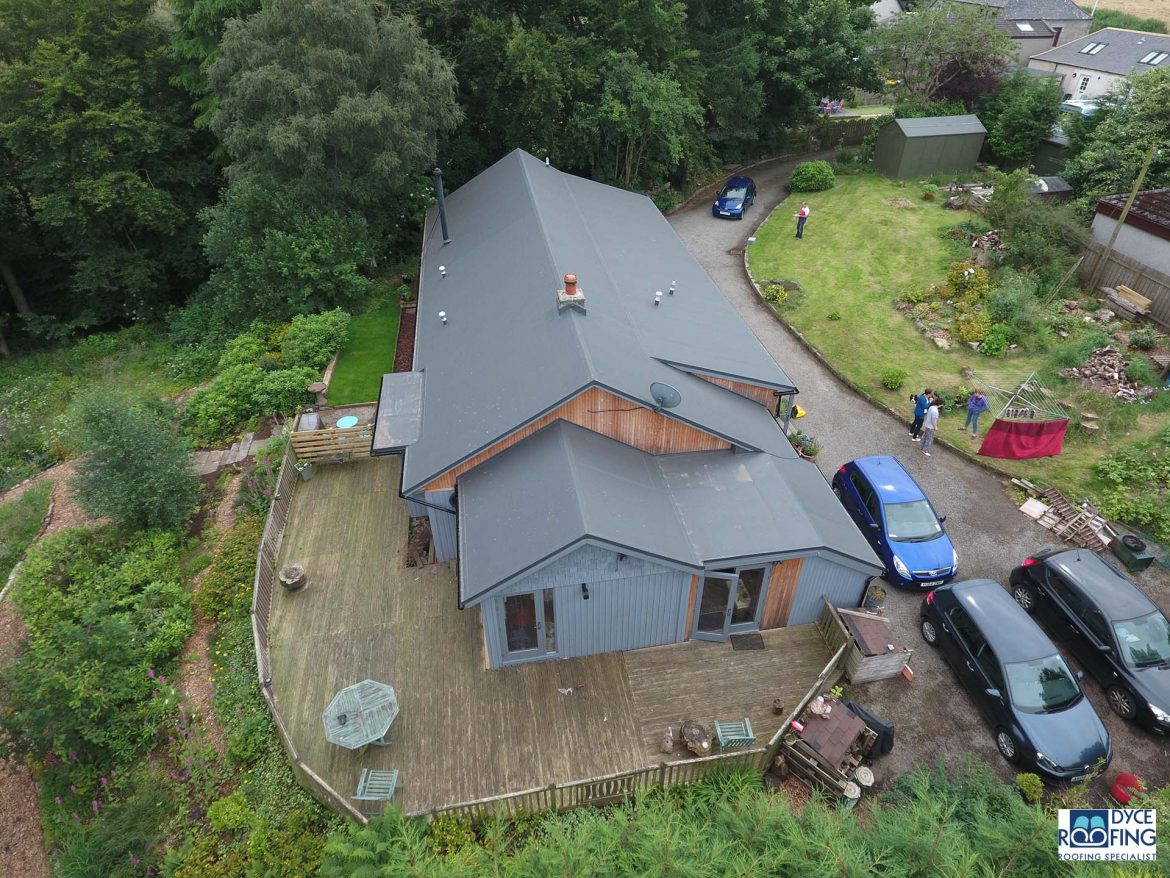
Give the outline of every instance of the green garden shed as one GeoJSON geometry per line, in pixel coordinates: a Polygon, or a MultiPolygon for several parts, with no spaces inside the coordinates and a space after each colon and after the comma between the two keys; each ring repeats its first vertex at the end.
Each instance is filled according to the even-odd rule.
{"type": "Polygon", "coordinates": [[[876,145],[873,162],[876,169],[887,176],[898,179],[927,177],[939,173],[968,170],[973,167],[978,159],[987,131],[976,115],[962,115],[919,118],[896,119],[882,128],[876,145]]]}

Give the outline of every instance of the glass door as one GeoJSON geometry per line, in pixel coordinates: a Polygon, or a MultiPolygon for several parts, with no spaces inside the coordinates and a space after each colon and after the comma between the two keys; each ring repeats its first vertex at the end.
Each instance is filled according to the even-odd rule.
{"type": "Polygon", "coordinates": [[[728,629],[731,634],[754,630],[758,627],[763,595],[769,566],[741,568],[737,571],[738,579],[735,585],[735,592],[731,603],[728,629]]]}
{"type": "Polygon", "coordinates": [[[757,567],[710,571],[704,574],[695,619],[694,638],[720,641],[726,640],[729,635],[757,629],[771,564],[757,567]]]}
{"type": "Polygon", "coordinates": [[[553,590],[540,590],[535,592],[509,595],[504,598],[504,659],[509,662],[547,656],[556,652],[554,597],[553,590]]]}

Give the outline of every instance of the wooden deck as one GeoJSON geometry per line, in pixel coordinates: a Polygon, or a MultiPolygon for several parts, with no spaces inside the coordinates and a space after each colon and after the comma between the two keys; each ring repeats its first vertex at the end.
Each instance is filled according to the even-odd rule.
{"type": "Polygon", "coordinates": [[[403,566],[408,520],[404,501],[397,497],[398,458],[319,466],[312,481],[297,486],[278,563],[303,563],[310,583],[303,591],[274,593],[270,632],[273,694],[303,761],[343,795],[353,792],[362,768],[397,768],[401,771],[398,801],[407,811],[418,811],[541,786],[599,776],[688,758],[682,751],[664,757],[657,748],[666,726],[689,716],[701,721],[750,719],[763,744],[782,721],[770,711],[775,697],[794,707],[832,655],[813,625],[764,632],[765,651],[733,651],[728,644],[697,642],[486,671],[478,611],[457,609],[455,575],[451,564],[412,570],[403,566]],[[396,688],[402,711],[389,732],[389,746],[353,753],[325,742],[321,713],[338,690],[367,677],[388,683],[396,688]]]}

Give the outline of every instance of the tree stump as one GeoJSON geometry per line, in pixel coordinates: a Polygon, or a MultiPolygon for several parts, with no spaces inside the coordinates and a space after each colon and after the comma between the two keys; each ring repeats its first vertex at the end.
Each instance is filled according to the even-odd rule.
{"type": "Polygon", "coordinates": [[[307,583],[307,577],[303,566],[296,564],[292,564],[284,567],[279,571],[278,578],[282,586],[289,591],[297,591],[304,587],[307,583]]]}
{"type": "Polygon", "coordinates": [[[781,699],[778,698],[773,700],[772,709],[773,714],[779,716],[784,716],[784,705],[781,699]]]}
{"type": "Polygon", "coordinates": [[[699,756],[706,756],[711,754],[711,736],[707,729],[696,721],[688,719],[684,721],[680,730],[683,741],[691,752],[699,756]]]}
{"type": "Polygon", "coordinates": [[[314,394],[316,398],[316,403],[319,407],[327,405],[326,392],[328,387],[324,382],[318,381],[307,386],[307,391],[314,394]]]}

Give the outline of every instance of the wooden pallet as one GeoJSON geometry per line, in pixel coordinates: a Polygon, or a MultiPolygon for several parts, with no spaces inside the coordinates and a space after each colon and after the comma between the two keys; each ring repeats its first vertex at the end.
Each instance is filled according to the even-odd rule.
{"type": "Polygon", "coordinates": [[[1080,506],[1073,505],[1058,489],[1048,488],[1043,495],[1049,507],[1037,521],[1040,525],[1049,529],[1057,536],[1066,541],[1097,552],[1105,551],[1107,545],[1098,532],[1108,527],[1107,519],[1094,507],[1086,502],[1080,506]]]}

